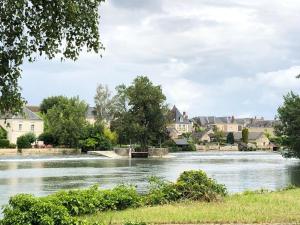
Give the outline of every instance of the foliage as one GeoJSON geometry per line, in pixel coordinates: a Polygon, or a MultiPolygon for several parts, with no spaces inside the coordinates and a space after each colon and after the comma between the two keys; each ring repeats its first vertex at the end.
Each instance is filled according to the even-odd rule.
{"type": "Polygon", "coordinates": [[[36,138],[34,134],[32,133],[28,133],[26,134],[21,136],[17,138],[17,145],[18,149],[28,148],[32,148],[31,144],[35,142],[36,140],[36,138]]]}
{"type": "Polygon", "coordinates": [[[112,144],[116,144],[118,139],[118,137],[117,133],[110,130],[109,128],[105,127],[104,126],[104,130],[103,133],[104,137],[108,139],[112,144]]]}
{"type": "Polygon", "coordinates": [[[76,225],[80,224],[85,225],[85,221],[80,221],[74,218],[75,217],[94,213],[100,211],[123,210],[129,208],[138,207],[144,205],[152,205],[165,204],[182,200],[200,200],[209,201],[216,200],[218,196],[226,196],[226,190],[224,186],[218,184],[213,180],[207,177],[203,171],[188,171],[181,174],[176,183],[168,182],[155,177],[149,178],[149,192],[143,195],[137,192],[136,187],[128,185],[120,185],[108,190],[100,190],[97,186],[93,186],[87,189],[81,190],[77,190],[61,191],[45,197],[36,197],[26,194],[20,194],[10,198],[9,204],[5,207],[3,212],[4,218],[0,222],[1,225],[41,224],[76,225]]]}
{"type": "Polygon", "coordinates": [[[148,193],[144,196],[143,201],[144,205],[157,205],[166,204],[177,201],[179,200],[181,196],[177,189],[176,184],[174,183],[165,181],[157,177],[153,176],[149,178],[149,185],[148,189],[149,189],[148,193]]]}
{"type": "Polygon", "coordinates": [[[166,141],[162,143],[162,147],[164,148],[168,148],[170,152],[175,152],[179,151],[179,149],[174,140],[170,139],[166,140],[166,141]]]}
{"type": "Polygon", "coordinates": [[[84,49],[98,53],[103,47],[99,39],[99,11],[98,7],[103,0],[85,1],[54,0],[49,2],[28,0],[19,1],[3,0],[0,4],[0,62],[0,81],[1,85],[0,94],[0,115],[16,114],[21,111],[24,104],[24,100],[21,96],[18,81],[21,75],[21,70],[20,68],[25,58],[31,62],[35,60],[38,55],[44,55],[50,59],[54,58],[56,55],[60,55],[64,58],[75,60],[78,58],[80,52],[84,49]]]}
{"type": "Polygon", "coordinates": [[[115,132],[111,132],[108,128],[105,128],[103,124],[99,122],[94,123],[93,125],[89,124],[86,125],[83,138],[79,141],[80,147],[81,145],[82,150],[86,151],[91,150],[108,150],[112,149],[113,145],[112,141],[113,142],[115,142],[117,137],[115,132]]]}
{"type": "Polygon", "coordinates": [[[231,132],[230,131],[227,135],[227,140],[225,141],[229,144],[233,145],[234,143],[234,134],[231,132]]]}
{"type": "Polygon", "coordinates": [[[278,118],[281,122],[280,124],[276,126],[276,133],[281,139],[282,144],[287,147],[293,156],[300,158],[300,96],[291,92],[284,96],[284,102],[282,106],[278,108],[278,118]]]}
{"type": "Polygon", "coordinates": [[[185,145],[181,147],[181,151],[196,151],[196,147],[194,143],[192,141],[188,141],[188,145],[185,145]]]}
{"type": "Polygon", "coordinates": [[[227,192],[225,186],[217,183],[216,181],[211,178],[208,177],[204,171],[196,171],[190,170],[192,171],[186,171],[181,174],[178,179],[176,183],[177,189],[181,194],[181,197],[184,199],[194,200],[211,201],[216,200],[220,197],[227,195],[227,192]]]}
{"type": "Polygon", "coordinates": [[[122,225],[148,225],[144,222],[127,222],[122,225]]]}
{"type": "Polygon", "coordinates": [[[117,115],[117,120],[113,125],[114,130],[120,135],[120,139],[126,140],[130,139],[135,142],[139,143],[144,149],[148,148],[149,144],[154,143],[158,143],[159,138],[166,132],[166,118],[167,108],[165,104],[166,97],[163,94],[160,86],[156,86],[145,76],[138,76],[129,87],[123,86],[119,87],[117,97],[123,101],[121,101],[125,108],[125,110],[117,115]],[[126,137],[122,136],[126,132],[126,137]]]}
{"type": "Polygon", "coordinates": [[[84,129],[87,123],[86,118],[87,105],[84,101],[80,101],[78,97],[69,98],[60,100],[51,108],[47,110],[47,114],[45,116],[45,132],[53,135],[53,139],[60,145],[71,147],[77,147],[79,144],[79,140],[83,137],[84,133],[84,129]]]}
{"type": "Polygon", "coordinates": [[[4,128],[0,126],[0,139],[7,139],[7,132],[4,128]]]}
{"type": "Polygon", "coordinates": [[[68,98],[64,96],[53,96],[43,99],[42,103],[40,105],[40,112],[43,114],[47,114],[48,110],[52,108],[56,105],[57,105],[61,102],[67,102],[68,100],[68,98]]]}
{"type": "Polygon", "coordinates": [[[247,128],[243,128],[242,133],[242,142],[247,144],[248,143],[249,135],[249,130],[247,128]]]}
{"type": "Polygon", "coordinates": [[[0,148],[9,148],[10,146],[9,140],[5,139],[0,139],[0,148]]]}
{"type": "Polygon", "coordinates": [[[114,117],[115,109],[115,99],[116,98],[112,97],[111,92],[108,88],[108,86],[104,86],[101,84],[97,85],[96,94],[94,98],[96,114],[97,120],[100,122],[106,123],[111,121],[114,117]]]}
{"type": "Polygon", "coordinates": [[[41,224],[46,225],[51,224],[66,225],[83,225],[87,224],[77,219],[70,216],[67,209],[61,205],[58,205],[53,202],[47,200],[43,200],[27,194],[20,194],[10,198],[9,205],[4,208],[3,212],[4,218],[0,222],[1,225],[20,225],[41,224]]]}
{"type": "Polygon", "coordinates": [[[48,145],[52,145],[54,146],[58,145],[58,142],[57,137],[53,134],[49,132],[45,132],[41,134],[38,138],[39,141],[43,141],[44,143],[44,144],[48,145]]]}
{"type": "Polygon", "coordinates": [[[213,130],[214,134],[213,132],[213,137],[214,141],[215,141],[220,144],[220,143],[224,141],[225,135],[225,133],[221,130],[217,128],[219,127],[215,126],[214,126],[213,130]]]}

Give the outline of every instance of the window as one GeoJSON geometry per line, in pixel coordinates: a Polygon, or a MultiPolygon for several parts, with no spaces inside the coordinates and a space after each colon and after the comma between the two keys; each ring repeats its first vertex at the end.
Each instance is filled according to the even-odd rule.
{"type": "Polygon", "coordinates": [[[22,131],[22,124],[19,124],[19,131],[22,131]]]}
{"type": "Polygon", "coordinates": [[[34,124],[32,124],[31,126],[31,130],[33,133],[34,129],[34,124]]]}

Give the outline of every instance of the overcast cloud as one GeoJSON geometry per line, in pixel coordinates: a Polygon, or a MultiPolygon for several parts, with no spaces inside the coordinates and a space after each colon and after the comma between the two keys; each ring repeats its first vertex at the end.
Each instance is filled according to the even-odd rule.
{"type": "Polygon", "coordinates": [[[282,96],[291,90],[300,93],[300,81],[294,78],[300,71],[300,30],[299,26],[300,18],[300,0],[250,0],[246,1],[234,0],[144,0],[108,0],[100,7],[101,15],[100,28],[102,41],[106,48],[102,58],[94,54],[83,53],[77,62],[48,61],[41,59],[32,64],[25,64],[21,84],[24,96],[30,104],[39,104],[42,99],[48,96],[61,94],[69,96],[78,95],[92,105],[97,83],[108,84],[111,89],[121,83],[129,84],[137,75],[147,75],[157,84],[161,84],[170,105],[175,104],[182,110],[187,111],[191,116],[202,115],[208,115],[263,116],[267,118],[274,118],[277,108],[282,102],[282,96]]]}

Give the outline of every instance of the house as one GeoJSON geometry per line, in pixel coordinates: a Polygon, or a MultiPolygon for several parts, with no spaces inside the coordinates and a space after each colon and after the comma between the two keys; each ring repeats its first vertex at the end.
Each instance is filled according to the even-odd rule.
{"type": "MultiPolygon", "coordinates": [[[[255,144],[258,149],[269,149],[270,147],[270,141],[266,136],[264,132],[249,132],[248,141],[249,143],[254,144],[255,144]]],[[[235,132],[233,133],[235,142],[240,142],[242,138],[242,132],[235,132]]]]}
{"type": "Polygon", "coordinates": [[[233,116],[229,117],[224,117],[206,116],[200,116],[202,117],[197,117],[193,119],[202,127],[205,128],[210,128],[217,127],[220,131],[227,132],[238,132],[240,128],[240,124],[238,124],[233,116]]]}
{"type": "Polygon", "coordinates": [[[199,142],[206,143],[212,142],[211,141],[211,134],[213,134],[213,133],[212,129],[207,128],[206,130],[199,132],[195,132],[192,134],[193,138],[199,142]]]}
{"type": "Polygon", "coordinates": [[[275,137],[274,130],[275,125],[279,123],[279,121],[275,120],[258,120],[255,118],[250,121],[250,122],[246,127],[248,128],[249,132],[261,132],[269,134],[271,137],[275,137]]]}
{"type": "MultiPolygon", "coordinates": [[[[169,124],[167,128],[170,130],[171,129],[175,129],[177,133],[178,137],[179,136],[185,133],[189,133],[193,131],[193,123],[188,117],[185,111],[182,115],[181,113],[176,106],[174,106],[171,111],[170,116],[171,123],[169,124]]],[[[175,132],[174,133],[175,135],[175,132]]]]}
{"type": "Polygon", "coordinates": [[[9,116],[6,118],[1,117],[0,120],[0,126],[7,131],[7,138],[10,142],[11,143],[16,144],[17,140],[17,138],[28,133],[34,133],[37,137],[41,134],[43,133],[44,127],[44,123],[42,119],[35,113],[30,110],[29,108],[25,107],[24,106],[23,112],[15,116],[9,116]]]}

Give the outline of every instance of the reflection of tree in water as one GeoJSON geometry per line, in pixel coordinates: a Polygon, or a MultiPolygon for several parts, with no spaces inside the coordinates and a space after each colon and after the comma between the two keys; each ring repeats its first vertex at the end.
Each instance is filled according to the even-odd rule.
{"type": "Polygon", "coordinates": [[[295,185],[300,187],[300,161],[298,164],[290,166],[289,168],[288,166],[288,173],[290,177],[290,180],[291,184],[295,185]]]}

